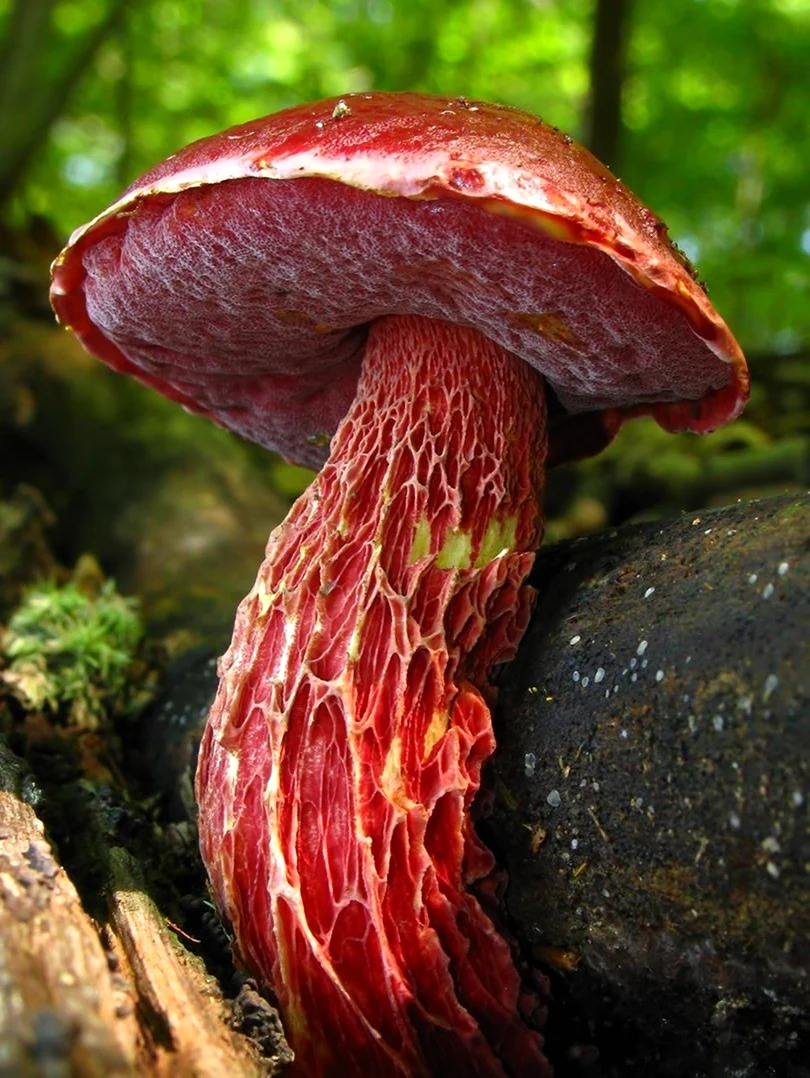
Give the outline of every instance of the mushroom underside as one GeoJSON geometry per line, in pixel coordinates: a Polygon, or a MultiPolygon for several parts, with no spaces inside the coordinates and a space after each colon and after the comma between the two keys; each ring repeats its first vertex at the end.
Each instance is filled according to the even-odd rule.
{"type": "Polygon", "coordinates": [[[181,396],[228,427],[302,464],[318,467],[326,457],[328,440],[354,399],[369,325],[385,314],[414,314],[474,328],[539,370],[569,413],[699,400],[732,382],[729,368],[689,326],[684,310],[641,285],[607,254],[582,243],[562,243],[520,217],[494,213],[473,201],[453,198],[415,199],[387,197],[316,177],[283,182],[259,177],[238,179],[138,200],[95,237],[91,231],[82,252],[86,309],[76,327],[105,358],[172,396],[181,396]]]}

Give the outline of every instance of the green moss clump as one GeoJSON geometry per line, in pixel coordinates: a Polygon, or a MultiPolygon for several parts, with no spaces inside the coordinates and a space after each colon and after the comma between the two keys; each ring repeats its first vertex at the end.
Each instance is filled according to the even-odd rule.
{"type": "Polygon", "coordinates": [[[61,586],[52,582],[40,584],[29,590],[9,621],[2,643],[2,652],[6,666],[0,677],[28,710],[48,709],[65,712],[69,721],[84,725],[96,725],[106,712],[125,710],[129,675],[143,629],[136,601],[119,596],[112,581],[106,581],[93,596],[86,593],[74,581],[61,586]]]}

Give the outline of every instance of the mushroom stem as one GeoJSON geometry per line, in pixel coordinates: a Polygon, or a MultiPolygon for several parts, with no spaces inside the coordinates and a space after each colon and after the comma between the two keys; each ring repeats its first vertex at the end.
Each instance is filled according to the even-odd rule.
{"type": "Polygon", "coordinates": [[[245,963],[275,988],[296,1059],[294,1073],[304,1075],[545,1074],[540,1037],[521,1020],[521,986],[509,947],[469,889],[493,872],[494,860],[474,832],[469,812],[494,741],[487,698],[492,667],[511,658],[529,619],[534,593],[523,584],[540,541],[546,426],[543,380],[532,368],[474,330],[416,316],[391,316],[372,323],[356,399],[334,437],[329,461],[270,540],[255,586],[239,608],[232,645],[222,661],[220,686],[202,743],[197,781],[202,849],[220,908],[229,916],[245,963]]]}

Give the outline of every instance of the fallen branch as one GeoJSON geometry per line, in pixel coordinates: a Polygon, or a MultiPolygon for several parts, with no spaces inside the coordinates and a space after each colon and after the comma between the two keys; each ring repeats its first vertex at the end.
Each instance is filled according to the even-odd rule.
{"type": "Polygon", "coordinates": [[[111,869],[106,888],[109,919],[102,931],[85,911],[77,892],[44,835],[44,828],[24,794],[24,768],[4,745],[0,750],[0,941],[0,1076],[33,1078],[68,1073],[74,1078],[128,1078],[135,1075],[153,1078],[257,1078],[277,1072],[273,1059],[261,1058],[254,1044],[230,1027],[230,1013],[214,979],[168,930],[165,920],[145,890],[140,868],[127,851],[115,846],[106,851],[111,869]]]}

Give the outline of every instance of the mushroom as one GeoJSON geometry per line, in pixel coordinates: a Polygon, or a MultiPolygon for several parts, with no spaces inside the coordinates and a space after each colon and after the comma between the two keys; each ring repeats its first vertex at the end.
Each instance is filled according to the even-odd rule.
{"type": "Polygon", "coordinates": [[[57,316],[103,361],[231,429],[321,471],[270,539],[255,585],[241,604],[200,751],[197,779],[201,848],[218,906],[232,924],[241,958],[278,997],[298,1075],[523,1075],[548,1073],[540,1036],[530,1021],[536,997],[521,986],[511,947],[491,919],[493,858],[475,833],[470,810],[495,741],[490,714],[492,669],[512,658],[530,616],[533,591],[524,583],[541,538],[544,461],[584,455],[605,445],[629,416],[651,415],[668,430],[709,431],[740,413],[748,391],[743,353],[655,216],[586,151],[540,120],[510,108],[429,95],[369,93],[297,107],[196,142],[151,170],[100,216],[76,232],[54,265],[52,300],[57,316]]]}

